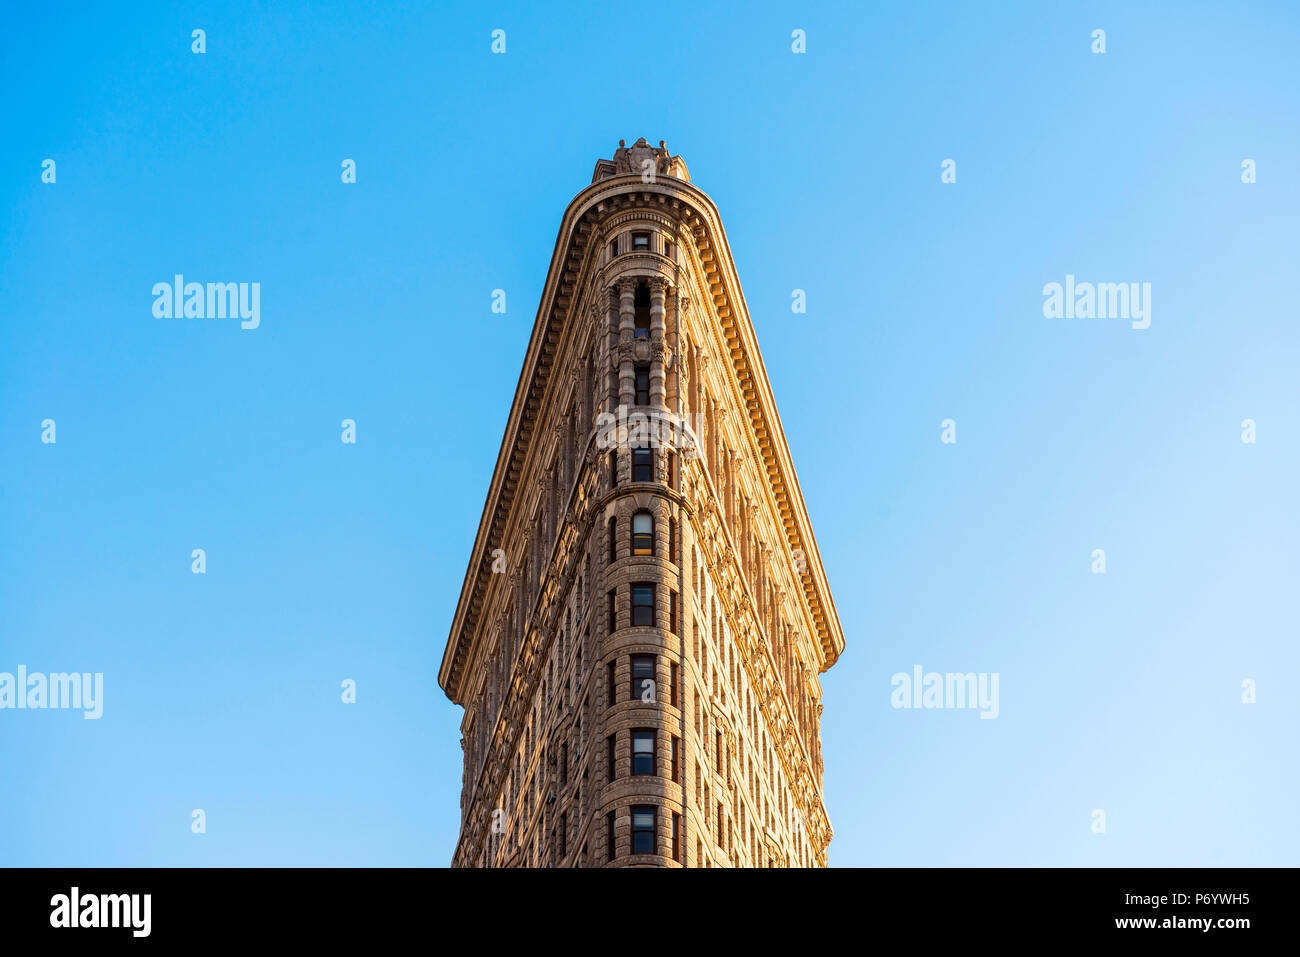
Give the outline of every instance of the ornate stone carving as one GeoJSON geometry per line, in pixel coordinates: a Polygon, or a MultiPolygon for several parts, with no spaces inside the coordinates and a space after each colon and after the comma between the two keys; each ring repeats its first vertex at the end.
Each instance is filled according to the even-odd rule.
{"type": "Polygon", "coordinates": [[[669,175],[679,178],[689,180],[684,162],[678,157],[671,156],[666,147],[665,141],[661,140],[658,147],[652,147],[643,136],[635,142],[632,147],[627,147],[624,140],[619,140],[619,148],[614,152],[613,165],[615,174],[635,174],[644,176],[648,174],[669,175]]]}

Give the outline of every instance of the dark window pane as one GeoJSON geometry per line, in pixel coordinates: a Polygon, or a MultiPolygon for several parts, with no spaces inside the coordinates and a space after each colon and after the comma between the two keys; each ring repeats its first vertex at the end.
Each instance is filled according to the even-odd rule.
{"type": "Polygon", "coordinates": [[[653,775],[655,772],[654,731],[633,731],[633,761],[632,774],[637,775],[653,775]]]}
{"type": "Polygon", "coordinates": [[[632,589],[633,604],[632,625],[637,626],[654,626],[654,585],[634,585],[632,589]]]}
{"type": "Polygon", "coordinates": [[[649,682],[653,681],[654,675],[655,660],[653,656],[636,655],[632,657],[632,695],[635,700],[642,700],[649,682]]]}
{"type": "Polygon", "coordinates": [[[648,287],[643,284],[636,288],[634,300],[634,338],[650,338],[650,295],[648,287]]]}
{"type": "Polygon", "coordinates": [[[632,853],[645,854],[654,853],[654,847],[656,816],[655,807],[637,806],[632,809],[632,853]]]}
{"type": "Polygon", "coordinates": [[[653,481],[653,450],[648,448],[636,448],[632,450],[633,466],[632,480],[636,482],[648,482],[653,481]]]}

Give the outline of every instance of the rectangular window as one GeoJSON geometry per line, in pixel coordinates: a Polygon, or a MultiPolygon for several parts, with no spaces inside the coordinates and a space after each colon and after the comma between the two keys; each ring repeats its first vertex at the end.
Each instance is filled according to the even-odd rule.
{"type": "Polygon", "coordinates": [[[671,854],[674,861],[685,864],[682,858],[682,849],[683,845],[681,831],[681,817],[679,813],[673,813],[671,820],[671,854]]]}
{"type": "Polygon", "coordinates": [[[676,736],[672,736],[670,750],[671,772],[671,778],[673,782],[680,783],[679,762],[680,742],[680,738],[676,736]]]}
{"type": "Polygon", "coordinates": [[[566,742],[561,745],[560,756],[560,777],[561,785],[567,784],[568,778],[568,744],[566,742]]]}
{"type": "Polygon", "coordinates": [[[559,837],[559,856],[562,861],[567,855],[567,813],[561,813],[560,817],[558,837],[559,837]]]}
{"type": "Polygon", "coordinates": [[[632,481],[637,482],[654,482],[653,471],[653,450],[649,448],[633,448],[632,453],[632,481]]]}
{"type": "Polygon", "coordinates": [[[669,488],[676,489],[677,455],[676,451],[668,451],[668,468],[667,483],[669,488]]]}
{"type": "Polygon", "coordinates": [[[608,535],[608,562],[611,564],[617,560],[617,517],[611,517],[608,521],[607,525],[608,535]]]}
{"type": "Polygon", "coordinates": [[[619,483],[618,480],[618,467],[617,450],[609,452],[609,479],[611,488],[617,487],[619,483]]]}
{"type": "Polygon", "coordinates": [[[669,682],[670,686],[670,704],[674,707],[679,707],[679,694],[678,690],[679,678],[679,665],[676,663],[670,663],[670,678],[669,682]]]}
{"type": "Polygon", "coordinates": [[[634,729],[632,733],[632,775],[656,775],[655,734],[653,729],[634,729]]]}
{"type": "Polygon", "coordinates": [[[632,811],[632,852],[638,854],[653,854],[655,850],[656,808],[652,806],[633,806],[632,811]]]}
{"type": "Polygon", "coordinates": [[[669,531],[668,558],[675,563],[679,563],[677,552],[677,524],[676,519],[669,519],[669,531]]]}
{"type": "Polygon", "coordinates": [[[615,837],[615,813],[613,811],[606,813],[606,838],[607,860],[612,862],[615,858],[616,854],[615,837]]]}
{"type": "Polygon", "coordinates": [[[611,241],[609,249],[611,259],[617,257],[618,253],[618,244],[617,237],[611,241]]]}
{"type": "Polygon", "coordinates": [[[673,259],[675,254],[675,245],[673,241],[666,238],[664,240],[664,254],[668,259],[673,259]]]}
{"type": "Polygon", "coordinates": [[[635,396],[635,404],[643,406],[650,404],[650,367],[646,365],[635,365],[634,370],[635,396]]]}
{"type": "Polygon", "coordinates": [[[638,252],[650,250],[650,234],[643,232],[633,233],[632,242],[632,250],[638,252]]]}
{"type": "Polygon", "coordinates": [[[641,700],[647,703],[654,703],[655,657],[648,655],[632,655],[631,660],[631,693],[634,700],[641,700]],[[648,699],[645,692],[650,691],[648,699]]]}
{"type": "Polygon", "coordinates": [[[649,583],[634,583],[632,587],[632,626],[655,626],[654,616],[655,586],[649,583]]]}
{"type": "Polygon", "coordinates": [[[678,634],[678,592],[670,590],[669,602],[670,620],[670,631],[674,634],[678,634]]]}
{"type": "Polygon", "coordinates": [[[720,775],[723,771],[724,739],[722,732],[715,732],[716,758],[716,770],[720,775]]]}
{"type": "Polygon", "coordinates": [[[612,589],[607,594],[607,634],[612,634],[616,629],[616,590],[612,589]]]}
{"type": "Polygon", "coordinates": [[[607,783],[616,779],[616,733],[607,737],[607,783]]]}
{"type": "Polygon", "coordinates": [[[615,674],[616,666],[614,661],[609,661],[606,666],[606,707],[612,706],[615,702],[615,674]]]}

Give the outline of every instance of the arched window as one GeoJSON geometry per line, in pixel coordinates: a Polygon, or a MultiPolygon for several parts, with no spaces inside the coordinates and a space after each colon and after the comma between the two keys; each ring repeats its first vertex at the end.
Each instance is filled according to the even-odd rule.
{"type": "Polygon", "coordinates": [[[647,511],[639,511],[634,514],[632,521],[632,555],[654,555],[654,523],[652,514],[647,511]]]}

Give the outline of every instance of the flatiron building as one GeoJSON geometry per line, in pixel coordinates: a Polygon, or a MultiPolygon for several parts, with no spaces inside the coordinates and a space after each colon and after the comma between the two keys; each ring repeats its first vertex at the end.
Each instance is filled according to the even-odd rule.
{"type": "Polygon", "coordinates": [[[641,140],[596,163],[592,180],[565,212],[440,669],[439,685],[463,709],[461,823],[453,867],[825,867],[832,830],[823,801],[820,674],[834,664],[845,644],[718,211],[691,179],[681,158],[641,140]]]}

